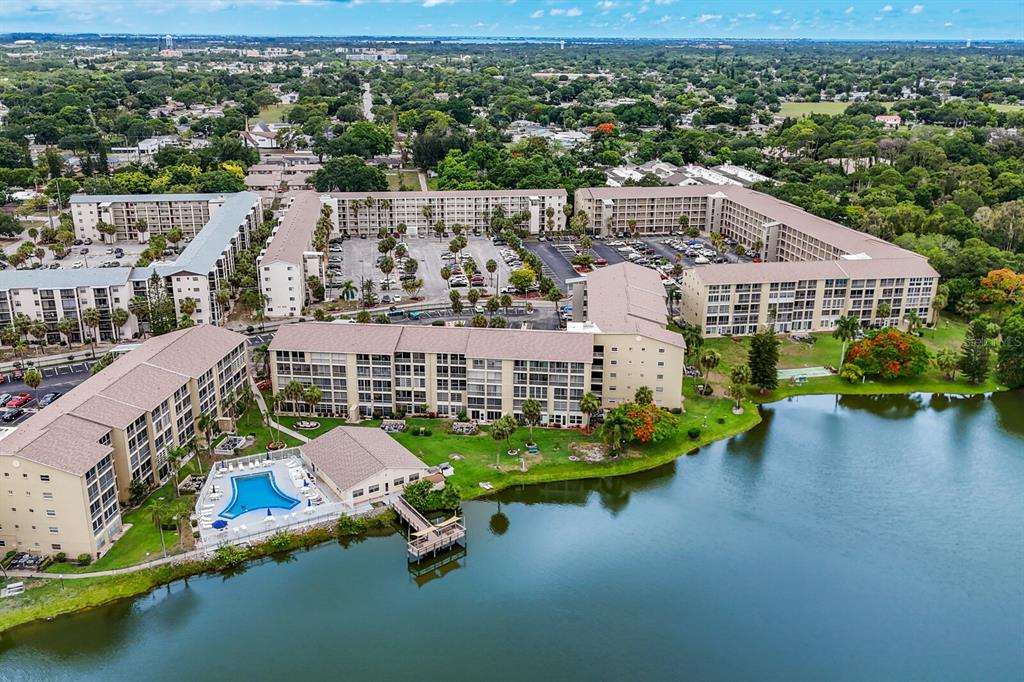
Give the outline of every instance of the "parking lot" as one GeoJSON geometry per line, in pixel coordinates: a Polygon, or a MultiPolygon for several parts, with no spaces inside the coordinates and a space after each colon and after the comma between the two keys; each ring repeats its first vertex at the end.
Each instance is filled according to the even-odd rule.
{"type": "MultiPolygon", "coordinates": [[[[142,252],[147,248],[147,244],[140,244],[135,241],[120,240],[114,244],[97,243],[72,245],[64,258],[56,258],[48,248],[44,250],[44,254],[40,267],[50,269],[74,269],[103,267],[103,263],[116,263],[118,267],[132,267],[142,252]],[[122,254],[119,259],[114,249],[120,249],[122,254]]],[[[8,255],[14,254],[23,240],[6,243],[3,248],[8,255]]],[[[34,257],[27,265],[34,265],[38,262],[34,257]]],[[[185,247],[183,242],[178,248],[185,247]]]]}
{"type": "MultiPolygon", "coordinates": [[[[337,281],[353,280],[357,287],[364,278],[375,281],[378,295],[400,296],[403,300],[407,297],[398,278],[402,273],[401,264],[396,263],[395,271],[390,272],[391,290],[384,290],[382,286],[384,275],[376,266],[379,253],[376,239],[364,239],[357,238],[344,241],[341,254],[342,260],[337,281]]],[[[419,261],[416,277],[423,280],[424,285],[419,294],[425,302],[447,302],[451,288],[441,276],[441,268],[454,262],[443,258],[449,251],[450,238],[438,241],[436,237],[430,238],[406,237],[404,241],[408,250],[408,256],[419,261]]],[[[500,247],[496,246],[487,238],[470,236],[463,256],[472,256],[477,266],[477,270],[484,278],[483,288],[491,292],[498,288],[506,286],[511,269],[502,258],[499,252],[500,247]],[[484,266],[489,259],[495,260],[499,267],[492,278],[484,266]]],[[[465,295],[468,287],[455,287],[465,295]]]]}
{"type": "MultiPolygon", "coordinates": [[[[38,410],[37,400],[49,393],[57,393],[64,394],[71,390],[90,376],[89,370],[92,360],[57,367],[45,368],[40,370],[43,376],[43,381],[37,389],[31,389],[20,379],[15,378],[12,372],[3,373],[4,380],[0,385],[0,398],[4,395],[14,396],[27,393],[32,397],[22,408],[24,412],[19,417],[8,422],[0,419],[0,426],[16,426],[38,410]]],[[[0,412],[1,417],[6,409],[0,412]]]]}
{"type": "MultiPolygon", "coordinates": [[[[684,237],[656,236],[652,237],[594,239],[591,251],[595,258],[606,260],[608,265],[628,260],[655,269],[667,275],[678,258],[683,268],[694,267],[701,256],[705,254],[708,262],[718,259],[730,262],[750,261],[749,257],[741,259],[729,251],[720,254],[707,239],[691,239],[684,237]]],[[[544,264],[545,274],[554,279],[561,288],[565,290],[565,280],[579,276],[571,264],[572,252],[565,243],[529,241],[526,245],[528,249],[539,256],[544,264]]]]}

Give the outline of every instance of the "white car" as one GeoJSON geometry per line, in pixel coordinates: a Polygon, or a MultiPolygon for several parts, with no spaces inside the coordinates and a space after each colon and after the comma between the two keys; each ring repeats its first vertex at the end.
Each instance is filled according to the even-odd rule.
{"type": "Polygon", "coordinates": [[[699,256],[694,259],[694,263],[700,265],[705,264],[709,264],[710,260],[707,258],[703,256],[699,256]]]}
{"type": "Polygon", "coordinates": [[[84,267],[84,265],[83,261],[79,260],[78,260],[73,263],[72,268],[73,269],[80,269],[84,267]]]}
{"type": "Polygon", "coordinates": [[[477,304],[474,308],[474,312],[477,314],[484,314],[485,312],[485,308],[482,304],[477,304]]]}

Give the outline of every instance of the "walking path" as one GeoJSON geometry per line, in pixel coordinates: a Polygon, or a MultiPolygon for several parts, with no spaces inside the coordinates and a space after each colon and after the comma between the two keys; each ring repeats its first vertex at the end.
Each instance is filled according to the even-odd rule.
{"type": "Polygon", "coordinates": [[[427,177],[425,172],[419,169],[418,174],[418,178],[420,186],[421,191],[429,191],[429,189],[427,181],[427,177]]]}
{"type": "MultiPolygon", "coordinates": [[[[276,428],[281,432],[287,434],[303,443],[308,443],[310,439],[303,435],[279,423],[272,419],[268,419],[269,426],[276,428]]],[[[269,411],[261,393],[251,373],[249,378],[255,399],[262,414],[268,415],[269,411]]]]}
{"type": "Polygon", "coordinates": [[[369,83],[363,82],[362,105],[362,110],[364,118],[368,121],[372,122],[375,120],[375,116],[372,110],[373,99],[369,83]]]}
{"type": "Polygon", "coordinates": [[[171,563],[182,562],[197,559],[201,559],[209,553],[204,549],[197,549],[183,553],[171,555],[123,568],[99,571],[79,573],[53,573],[15,570],[6,572],[9,578],[54,578],[80,579],[111,576],[128,574],[171,563]]]}

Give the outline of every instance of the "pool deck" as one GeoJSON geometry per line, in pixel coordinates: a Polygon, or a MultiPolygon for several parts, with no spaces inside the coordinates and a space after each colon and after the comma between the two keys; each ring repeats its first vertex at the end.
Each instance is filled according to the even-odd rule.
{"type": "Polygon", "coordinates": [[[258,538],[275,533],[281,528],[308,524],[330,514],[350,513],[355,510],[333,498],[325,488],[320,486],[303,466],[301,457],[297,455],[273,460],[263,455],[221,461],[216,464],[201,492],[195,508],[202,544],[217,545],[258,538]],[[233,495],[232,478],[271,473],[278,490],[300,502],[290,510],[271,508],[272,517],[268,517],[266,507],[255,508],[232,519],[221,516],[231,503],[233,495]],[[212,523],[223,520],[228,525],[222,529],[214,529],[212,523]],[[303,480],[310,482],[308,487],[303,487],[303,480]],[[303,472],[293,475],[293,471],[303,472]]]}

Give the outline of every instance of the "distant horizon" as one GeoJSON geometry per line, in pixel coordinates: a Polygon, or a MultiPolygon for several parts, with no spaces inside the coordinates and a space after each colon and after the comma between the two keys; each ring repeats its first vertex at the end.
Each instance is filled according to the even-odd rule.
{"type": "Polygon", "coordinates": [[[437,39],[441,38],[527,40],[561,39],[572,40],[807,40],[868,42],[975,41],[1024,41],[1024,4],[1018,0],[823,0],[724,0],[699,6],[690,0],[102,0],[4,0],[0,5],[0,23],[8,34],[151,36],[166,34],[185,36],[240,36],[256,38],[376,38],[437,39]],[[337,27],[312,35],[309,28],[337,27]],[[241,25],[247,28],[244,34],[235,33],[241,25]]]}

